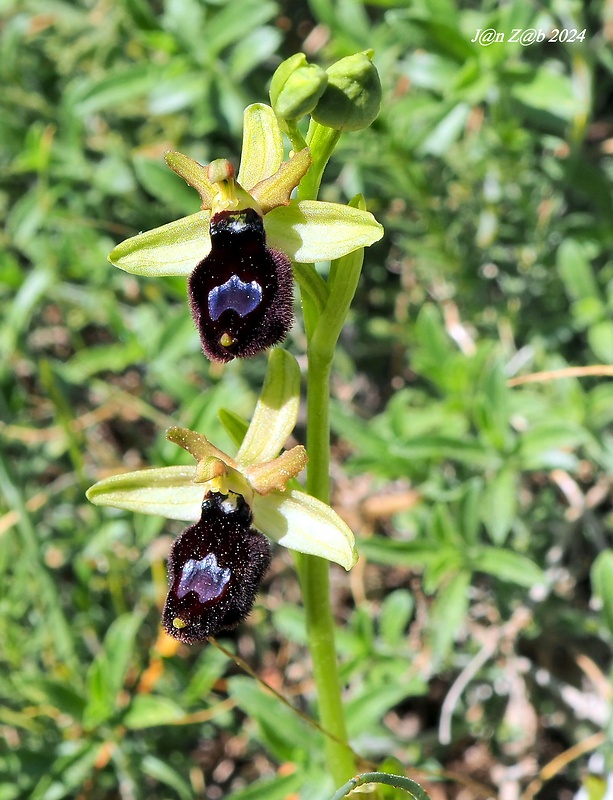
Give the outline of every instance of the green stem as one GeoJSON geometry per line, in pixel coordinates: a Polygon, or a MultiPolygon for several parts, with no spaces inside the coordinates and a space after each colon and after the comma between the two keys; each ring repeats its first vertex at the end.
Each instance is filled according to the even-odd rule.
{"type": "MultiPolygon", "coordinates": [[[[329,563],[320,557],[304,555],[302,559],[300,573],[306,618],[308,639],[318,697],[319,716],[322,726],[334,736],[325,740],[326,756],[329,771],[336,784],[345,781],[357,771],[352,751],[344,743],[347,739],[338,670],[334,634],[334,622],[330,601],[329,576],[329,563]]],[[[316,353],[309,353],[307,385],[307,449],[309,456],[307,479],[307,489],[310,494],[327,503],[330,495],[329,480],[329,380],[332,357],[327,355],[322,357],[316,353]]]]}
{"type": "MultiPolygon", "coordinates": [[[[325,744],[328,771],[337,785],[345,782],[356,773],[355,757],[348,745],[335,645],[335,625],[330,602],[329,562],[316,556],[302,555],[300,561],[299,573],[306,616],[307,634],[318,698],[319,717],[322,725],[334,738],[326,737],[325,744]]],[[[338,311],[342,316],[341,325],[328,337],[318,333],[329,303],[328,288],[317,280],[317,274],[311,266],[311,271],[305,268],[300,273],[308,341],[307,408],[307,450],[309,457],[306,488],[310,494],[325,503],[329,503],[330,495],[329,464],[330,460],[329,387],[330,373],[338,334],[346,315],[348,306],[338,311]]],[[[313,164],[298,186],[298,200],[316,200],[324,169],[340,137],[340,133],[312,121],[305,141],[311,149],[313,164]]]]}
{"type": "Polygon", "coordinates": [[[285,123],[287,130],[287,134],[295,152],[298,152],[308,145],[307,144],[299,129],[296,121],[292,120],[286,120],[285,123]]]}
{"type": "Polygon", "coordinates": [[[313,160],[312,166],[302,180],[298,188],[298,200],[312,200],[317,198],[324,170],[341,136],[341,132],[319,124],[311,120],[305,143],[310,147],[313,160]]]}

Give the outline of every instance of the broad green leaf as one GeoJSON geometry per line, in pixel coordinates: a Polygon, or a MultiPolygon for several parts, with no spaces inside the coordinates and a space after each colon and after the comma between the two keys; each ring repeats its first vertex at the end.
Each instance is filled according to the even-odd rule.
{"type": "Polygon", "coordinates": [[[453,352],[454,348],[452,341],[443,328],[440,312],[433,304],[425,303],[419,312],[416,323],[415,330],[416,343],[415,348],[415,369],[419,372],[434,380],[439,380],[444,372],[446,363],[453,352]]]}
{"type": "Polygon", "coordinates": [[[221,408],[218,412],[218,418],[223,427],[235,446],[240,448],[247,432],[249,424],[243,417],[228,409],[221,408]]]}
{"type": "Polygon", "coordinates": [[[608,364],[613,364],[613,322],[609,320],[603,320],[590,327],[588,331],[588,341],[591,348],[596,356],[599,360],[608,364]]]}
{"type": "Polygon", "coordinates": [[[585,298],[598,297],[599,293],[591,265],[581,244],[572,239],[568,238],[562,242],[557,251],[556,260],[558,272],[562,280],[567,294],[570,300],[575,301],[585,298]]]}
{"type": "Polygon", "coordinates": [[[90,779],[101,750],[101,744],[90,740],[82,740],[77,745],[68,755],[60,756],[54,762],[52,775],[45,776],[28,796],[28,800],[59,800],[76,797],[90,779]]]}
{"type": "Polygon", "coordinates": [[[528,557],[505,548],[489,547],[482,547],[470,562],[474,570],[490,574],[500,579],[528,588],[543,582],[545,576],[542,570],[528,557]]]}
{"type": "Polygon", "coordinates": [[[511,433],[509,422],[510,413],[509,390],[506,384],[506,377],[501,362],[497,361],[492,364],[488,364],[478,387],[478,392],[475,405],[476,416],[481,436],[490,445],[500,451],[504,451],[507,447],[511,433]]]}
{"type": "Polygon", "coordinates": [[[113,622],[106,635],[102,649],[90,667],[88,678],[89,701],[84,713],[84,718],[87,725],[92,726],[112,716],[118,710],[118,698],[123,687],[130,660],[133,656],[135,638],[143,619],[143,614],[133,612],[119,617],[113,622]]]}
{"type": "Polygon", "coordinates": [[[457,64],[448,58],[443,56],[421,50],[417,50],[409,54],[402,64],[403,71],[411,80],[413,86],[436,91],[444,91],[453,83],[457,76],[457,64]]]}
{"type": "Polygon", "coordinates": [[[215,683],[224,673],[228,666],[228,657],[221,651],[213,646],[202,649],[199,659],[195,665],[190,665],[188,683],[181,695],[181,703],[187,708],[193,704],[198,704],[202,702],[202,698],[208,697],[215,683]]]}
{"type": "Polygon", "coordinates": [[[609,630],[613,636],[613,550],[608,549],[602,551],[595,560],[591,570],[591,576],[595,593],[601,600],[603,605],[602,610],[603,619],[609,630]]]}
{"type": "Polygon", "coordinates": [[[582,110],[581,104],[574,91],[570,78],[566,75],[552,69],[548,66],[540,66],[534,70],[527,80],[516,80],[511,89],[511,94],[527,106],[540,111],[544,111],[566,122],[571,121],[574,116],[582,110]]]}
{"type": "Polygon", "coordinates": [[[240,83],[256,67],[269,59],[274,58],[283,41],[283,36],[280,30],[272,26],[264,26],[253,30],[244,37],[234,46],[227,62],[226,61],[232,80],[240,83]]]}
{"type": "Polygon", "coordinates": [[[463,566],[465,561],[464,552],[461,543],[455,543],[451,542],[443,544],[433,539],[433,545],[436,547],[433,559],[429,562],[425,571],[423,583],[424,591],[428,594],[434,594],[440,591],[440,587],[448,582],[463,566]]]}
{"type": "Polygon", "coordinates": [[[194,795],[192,789],[186,780],[168,762],[157,757],[149,753],[140,761],[140,767],[143,773],[171,788],[179,796],[180,800],[194,800],[194,795]]]}
{"type": "Polygon", "coordinates": [[[461,544],[461,539],[456,520],[450,511],[447,505],[439,503],[435,507],[430,521],[428,535],[432,537],[441,548],[459,547],[461,544]]]}
{"type": "Polygon", "coordinates": [[[412,438],[404,442],[399,442],[391,446],[389,451],[391,455],[409,462],[419,459],[448,460],[456,460],[477,467],[493,467],[499,462],[499,456],[478,442],[468,439],[456,439],[449,437],[431,435],[412,438]]]}
{"type": "Polygon", "coordinates": [[[588,418],[592,426],[597,430],[605,427],[613,422],[613,383],[610,381],[606,383],[601,383],[589,392],[588,418]]]}
{"type": "Polygon", "coordinates": [[[267,22],[277,14],[277,7],[274,3],[263,0],[241,0],[240,13],[236,14],[236,8],[231,2],[224,6],[217,6],[216,13],[208,18],[205,25],[206,41],[203,45],[209,54],[209,58],[213,59],[229,46],[241,42],[244,37],[267,22]]]}
{"type": "Polygon", "coordinates": [[[144,97],[156,87],[163,73],[150,64],[140,64],[136,66],[122,69],[96,80],[89,77],[80,79],[71,89],[66,98],[69,103],[73,105],[79,115],[87,115],[109,108],[116,108],[122,104],[132,103],[137,100],[144,97]]]}
{"type": "Polygon", "coordinates": [[[482,518],[491,539],[497,545],[502,545],[505,541],[515,518],[517,507],[517,498],[519,490],[518,474],[512,467],[507,466],[502,469],[485,485],[481,501],[482,518]]]}
{"type": "Polygon", "coordinates": [[[179,705],[169,698],[156,695],[141,694],[134,697],[132,702],[122,719],[123,724],[129,729],[135,730],[170,724],[179,720],[185,716],[185,712],[179,705]]]}
{"type": "Polygon", "coordinates": [[[423,690],[423,681],[417,675],[394,684],[365,687],[345,702],[345,709],[348,732],[351,737],[357,737],[364,731],[375,728],[382,722],[383,718],[388,711],[408,697],[415,694],[421,694],[423,690]]]}
{"type": "Polygon", "coordinates": [[[466,492],[462,503],[461,526],[461,536],[469,546],[477,542],[481,522],[480,507],[482,501],[483,481],[480,477],[469,481],[465,485],[466,492]]]}
{"type": "Polygon", "coordinates": [[[228,680],[228,693],[242,710],[258,725],[263,742],[271,749],[276,757],[282,760],[296,761],[307,750],[321,745],[321,734],[309,726],[275,696],[262,690],[258,684],[248,677],[236,676],[228,680]]]}
{"type": "MultiPolygon", "coordinates": [[[[304,609],[293,605],[283,604],[273,611],[274,628],[286,639],[302,646],[307,646],[308,642],[304,609]]],[[[340,648],[342,644],[342,637],[339,636],[338,643],[340,648]]]]}
{"type": "Polygon", "coordinates": [[[227,800],[262,800],[263,797],[267,800],[284,800],[295,795],[303,785],[303,776],[299,770],[287,775],[283,775],[270,779],[259,780],[253,783],[248,787],[234,792],[225,799],[227,800]]]}
{"type": "Polygon", "coordinates": [[[415,567],[419,566],[426,567],[432,564],[438,556],[439,549],[434,543],[414,542],[405,542],[391,539],[380,536],[373,536],[360,540],[360,551],[366,558],[374,563],[415,567]]]}
{"type": "Polygon", "coordinates": [[[58,370],[65,379],[76,384],[82,383],[89,378],[102,371],[121,372],[131,366],[142,362],[145,356],[144,348],[136,337],[130,341],[113,344],[93,346],[87,349],[80,350],[65,363],[57,365],[58,370]]]}
{"type": "Polygon", "coordinates": [[[458,103],[444,117],[433,130],[429,131],[428,135],[423,139],[418,149],[419,155],[426,154],[436,156],[440,156],[446,153],[452,145],[460,136],[465,128],[468,117],[471,112],[471,106],[467,103],[458,103]]]}
{"type": "Polygon", "coordinates": [[[80,720],[84,711],[86,704],[84,697],[76,688],[56,679],[44,678],[38,681],[29,676],[28,680],[29,688],[33,688],[40,691],[45,702],[63,714],[67,714],[76,720],[80,720]]]}
{"type": "Polygon", "coordinates": [[[601,321],[607,314],[606,306],[603,300],[596,296],[584,297],[575,301],[572,306],[571,311],[574,327],[578,330],[584,330],[601,321]]]}
{"type": "Polygon", "coordinates": [[[463,627],[469,602],[469,595],[468,590],[471,580],[471,572],[463,571],[454,575],[438,593],[431,608],[428,623],[428,640],[433,651],[433,655],[437,661],[444,661],[447,657],[451,646],[463,627]]]}
{"type": "Polygon", "coordinates": [[[551,468],[559,466],[563,468],[568,468],[570,459],[575,459],[573,452],[577,447],[590,441],[591,437],[587,430],[574,422],[560,419],[552,419],[537,423],[521,435],[519,454],[521,466],[525,469],[551,468]]]}
{"type": "Polygon", "coordinates": [[[390,647],[397,647],[405,635],[406,629],[413,613],[414,605],[414,598],[407,590],[398,589],[388,594],[382,603],[379,626],[381,636],[386,645],[390,647]]]}

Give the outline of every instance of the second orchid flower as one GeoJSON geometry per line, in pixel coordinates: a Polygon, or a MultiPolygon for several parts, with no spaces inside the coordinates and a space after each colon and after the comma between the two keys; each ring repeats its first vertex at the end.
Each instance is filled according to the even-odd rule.
{"type": "Polygon", "coordinates": [[[174,542],[169,557],[169,590],[163,614],[164,627],[170,635],[186,643],[199,641],[239,622],[249,613],[270,559],[270,549],[264,534],[278,543],[299,552],[320,556],[350,569],[357,559],[352,531],[328,505],[287,484],[301,472],[308,460],[301,444],[278,455],[296,423],[299,405],[300,375],[297,361],[283,349],[271,352],[266,380],[251,422],[235,458],[219,450],[202,435],[183,428],[170,428],[166,437],[188,451],[197,460],[195,466],[173,466],[116,475],[96,483],[86,495],[95,504],[193,522],[174,542]]]}

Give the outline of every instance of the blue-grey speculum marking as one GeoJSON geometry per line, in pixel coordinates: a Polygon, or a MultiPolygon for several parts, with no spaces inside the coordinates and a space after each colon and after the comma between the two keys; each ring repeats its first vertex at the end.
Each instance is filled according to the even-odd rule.
{"type": "Polygon", "coordinates": [[[218,566],[215,554],[209,553],[201,560],[189,559],[183,567],[179,585],[177,589],[177,597],[181,600],[188,592],[195,591],[201,603],[206,603],[216,599],[222,594],[231,577],[231,570],[227,568],[222,568],[218,566]]]}
{"type": "Polygon", "coordinates": [[[262,287],[254,280],[248,283],[242,281],[237,275],[233,275],[225,284],[212,288],[208,296],[208,307],[210,316],[213,321],[218,320],[222,313],[229,309],[233,310],[242,317],[255,310],[262,300],[262,287]]]}

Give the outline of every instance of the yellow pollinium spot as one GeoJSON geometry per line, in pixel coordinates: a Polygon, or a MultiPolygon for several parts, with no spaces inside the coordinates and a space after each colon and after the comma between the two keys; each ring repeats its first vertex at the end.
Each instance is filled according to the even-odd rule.
{"type": "Polygon", "coordinates": [[[235,340],[234,339],[231,335],[226,332],[221,336],[220,340],[220,344],[224,347],[228,347],[232,344],[233,344],[235,340]]]}
{"type": "Polygon", "coordinates": [[[173,619],[173,627],[176,629],[182,629],[186,627],[187,627],[187,622],[186,622],[180,618],[177,617],[173,619]]]}

